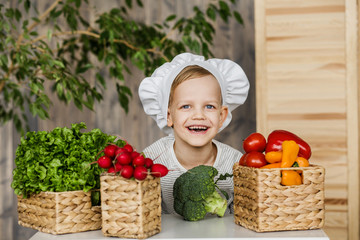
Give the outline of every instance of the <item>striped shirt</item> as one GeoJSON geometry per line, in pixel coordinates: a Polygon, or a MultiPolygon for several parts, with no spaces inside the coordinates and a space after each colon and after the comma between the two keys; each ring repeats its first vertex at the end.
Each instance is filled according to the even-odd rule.
{"type": "MultiPolygon", "coordinates": [[[[155,163],[160,163],[166,166],[170,170],[168,174],[160,179],[162,196],[162,212],[165,213],[176,214],[173,205],[174,198],[173,197],[173,186],[176,179],[182,174],[187,171],[177,160],[173,147],[175,140],[173,136],[168,136],[158,140],[143,150],[145,156],[153,159],[155,163]]],[[[239,151],[223,143],[213,140],[213,142],[217,148],[217,155],[213,166],[218,170],[219,174],[232,173],[233,165],[240,160],[242,153],[239,151]]],[[[219,188],[226,191],[229,196],[227,213],[232,213],[233,205],[233,194],[234,190],[232,177],[225,180],[220,180],[217,184],[219,188]]]]}

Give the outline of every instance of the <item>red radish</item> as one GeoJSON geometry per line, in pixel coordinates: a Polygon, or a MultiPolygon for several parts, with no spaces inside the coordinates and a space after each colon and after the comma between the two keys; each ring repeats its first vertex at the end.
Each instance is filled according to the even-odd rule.
{"type": "Polygon", "coordinates": [[[127,150],[129,153],[133,152],[133,148],[130,144],[126,144],[123,148],[127,150]]]}
{"type": "Polygon", "coordinates": [[[134,168],[132,166],[128,165],[124,165],[122,168],[121,172],[121,176],[128,179],[132,177],[133,176],[134,168]]]}
{"type": "Polygon", "coordinates": [[[106,156],[103,156],[99,158],[97,162],[98,164],[101,168],[105,168],[106,169],[110,167],[112,163],[112,159],[110,157],[106,156]]]}
{"type": "Polygon", "coordinates": [[[130,164],[132,160],[130,154],[126,152],[124,152],[122,153],[116,157],[118,163],[123,164],[121,165],[126,165],[130,164]]]}
{"type": "Polygon", "coordinates": [[[146,168],[150,168],[153,164],[153,160],[149,158],[145,158],[145,166],[146,168]]]}
{"type": "Polygon", "coordinates": [[[135,169],[133,174],[135,179],[139,180],[143,180],[147,177],[148,173],[148,169],[143,166],[137,166],[135,169]]]}
{"type": "Polygon", "coordinates": [[[138,156],[132,160],[132,165],[136,167],[137,166],[144,166],[145,164],[145,159],[143,155],[140,155],[138,156]]]}
{"type": "Polygon", "coordinates": [[[153,164],[151,168],[151,174],[155,177],[163,177],[167,175],[169,170],[168,171],[167,167],[161,164],[153,164]]]}
{"type": "Polygon", "coordinates": [[[117,172],[121,171],[122,167],[123,167],[120,163],[116,162],[114,167],[115,171],[116,172],[117,172]]]}
{"type": "Polygon", "coordinates": [[[107,172],[110,173],[115,173],[116,171],[114,167],[112,165],[108,170],[107,172]]]}
{"type": "Polygon", "coordinates": [[[116,157],[122,153],[124,152],[128,152],[126,149],[122,148],[120,148],[120,147],[116,149],[115,152],[115,157],[116,157]]]}
{"type": "Polygon", "coordinates": [[[115,156],[115,153],[118,147],[119,146],[113,145],[112,144],[107,146],[104,149],[104,154],[109,157],[112,158],[116,157],[115,156]]]}
{"type": "Polygon", "coordinates": [[[134,159],[140,155],[141,154],[136,151],[132,151],[134,152],[131,152],[131,158],[134,159]]]}

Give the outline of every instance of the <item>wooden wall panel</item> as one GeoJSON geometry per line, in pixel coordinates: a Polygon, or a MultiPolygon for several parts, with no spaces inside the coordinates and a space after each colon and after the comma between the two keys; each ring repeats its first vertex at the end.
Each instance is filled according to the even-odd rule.
{"type": "Polygon", "coordinates": [[[307,0],[303,1],[293,0],[259,0],[255,2],[256,56],[256,67],[257,131],[267,134],[276,129],[286,129],[296,133],[308,141],[313,151],[311,162],[315,164],[320,164],[326,168],[325,188],[326,210],[325,230],[329,235],[331,239],[359,239],[359,160],[358,147],[359,139],[357,61],[357,8],[356,1],[336,0],[307,0]]]}
{"type": "Polygon", "coordinates": [[[359,186],[360,178],[359,180],[360,172],[360,148],[359,150],[360,142],[360,126],[359,109],[360,105],[359,100],[359,77],[358,73],[359,63],[358,53],[359,49],[359,40],[358,35],[360,23],[357,21],[359,12],[358,11],[358,7],[359,1],[347,0],[345,2],[346,9],[345,10],[345,26],[346,30],[345,34],[346,40],[346,66],[347,112],[347,142],[348,174],[348,198],[349,212],[348,219],[349,239],[360,239],[360,191],[359,186]]]}

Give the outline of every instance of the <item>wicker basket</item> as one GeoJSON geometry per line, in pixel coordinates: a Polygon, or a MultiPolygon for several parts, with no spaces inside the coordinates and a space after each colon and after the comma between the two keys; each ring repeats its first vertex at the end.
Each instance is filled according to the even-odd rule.
{"type": "Polygon", "coordinates": [[[100,178],[101,189],[102,225],[102,231],[105,236],[111,236],[125,238],[147,238],[160,232],[161,230],[161,199],[160,178],[156,178],[150,175],[145,180],[141,181],[130,179],[126,179],[120,176],[116,176],[107,174],[103,174],[100,178]]]}
{"type": "Polygon", "coordinates": [[[101,206],[91,206],[91,192],[77,191],[70,191],[68,192],[44,192],[25,198],[18,196],[18,211],[19,225],[35,229],[42,232],[54,234],[60,234],[71,233],[101,229],[101,206]]]}
{"type": "Polygon", "coordinates": [[[304,168],[285,168],[263,169],[240,166],[238,163],[233,166],[234,182],[234,211],[235,223],[257,232],[315,229],[323,227],[324,223],[324,178],[325,172],[323,167],[314,165],[304,168]],[[303,170],[303,185],[285,186],[281,185],[281,170],[303,170]]]}

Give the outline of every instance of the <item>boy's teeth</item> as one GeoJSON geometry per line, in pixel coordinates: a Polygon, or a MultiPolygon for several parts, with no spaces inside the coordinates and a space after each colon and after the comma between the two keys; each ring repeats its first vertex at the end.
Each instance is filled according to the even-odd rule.
{"type": "Polygon", "coordinates": [[[206,130],[207,128],[208,127],[200,126],[192,126],[188,128],[191,130],[206,130]]]}

